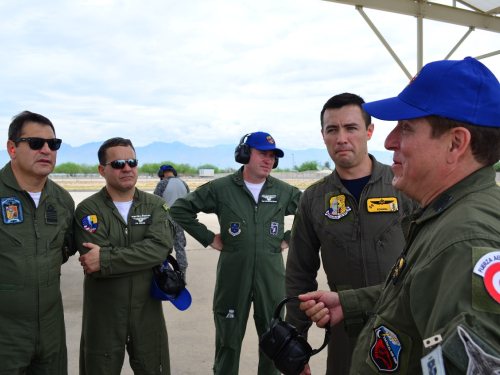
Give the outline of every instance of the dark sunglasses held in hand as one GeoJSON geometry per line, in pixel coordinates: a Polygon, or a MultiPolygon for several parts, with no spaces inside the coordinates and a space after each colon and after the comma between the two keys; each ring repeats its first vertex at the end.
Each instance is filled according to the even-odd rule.
{"type": "Polygon", "coordinates": [[[19,142],[26,141],[27,141],[30,148],[30,149],[34,150],[38,150],[42,149],[45,144],[46,143],[47,143],[51,151],[56,151],[60,148],[62,141],[61,139],[55,138],[51,139],[47,139],[36,137],[30,137],[28,138],[20,138],[16,139],[12,142],[16,143],[16,146],[19,142]]]}
{"type": "Polygon", "coordinates": [[[126,160],[122,159],[118,159],[120,160],[115,160],[107,163],[104,165],[109,165],[114,169],[123,169],[125,166],[125,164],[128,164],[130,168],[133,168],[137,166],[138,164],[138,159],[128,159],[126,160]]]}

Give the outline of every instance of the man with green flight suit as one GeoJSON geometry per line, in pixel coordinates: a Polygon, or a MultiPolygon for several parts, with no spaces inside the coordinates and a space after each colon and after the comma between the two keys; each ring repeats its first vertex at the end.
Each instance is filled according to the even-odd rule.
{"type": "Polygon", "coordinates": [[[85,272],[82,332],[80,350],[80,375],[120,375],[126,349],[129,355],[130,365],[135,374],[170,374],[170,364],[167,334],[161,301],[150,295],[153,276],[152,267],[161,264],[172,250],[173,242],[173,233],[168,214],[168,207],[160,197],[136,189],[138,161],[131,141],[123,138],[113,138],[104,142],[98,151],[99,171],[106,181],[106,186],[100,191],[81,202],[76,209],[74,228],[77,248],[82,255],[79,259],[85,272]]]}
{"type": "Polygon", "coordinates": [[[62,141],[56,138],[53,124],[46,117],[25,110],[13,118],[8,133],[7,150],[11,160],[0,172],[0,190],[2,219],[0,225],[0,326],[0,374],[40,374],[67,375],[67,355],[63,309],[60,287],[61,266],[73,252],[71,239],[74,203],[68,192],[47,178],[55,166],[57,153],[62,141]]]}
{"type": "MultiPolygon", "coordinates": [[[[221,252],[219,259],[213,305],[214,318],[216,329],[216,348],[214,368],[214,375],[237,375],[238,371],[241,346],[252,302],[254,309],[254,318],[259,338],[265,333],[269,326],[269,322],[277,305],[285,297],[284,280],[285,272],[282,251],[288,247],[291,231],[284,231],[284,216],[294,214],[301,194],[300,190],[269,175],[271,170],[277,167],[279,158],[284,156],[283,151],[277,148],[272,136],[261,131],[244,135],[235,151],[235,160],[244,165],[240,170],[229,176],[211,181],[189,194],[177,200],[171,208],[172,219],[204,246],[209,246],[221,252]],[[219,217],[220,233],[215,235],[197,220],[197,212],[214,213],[219,217]]],[[[263,353],[259,352],[258,375],[274,375],[279,373],[263,353]]]]}

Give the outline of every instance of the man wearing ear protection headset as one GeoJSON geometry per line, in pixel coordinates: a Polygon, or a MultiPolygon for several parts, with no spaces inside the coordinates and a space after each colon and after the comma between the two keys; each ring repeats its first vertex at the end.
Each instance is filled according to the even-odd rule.
{"type": "MultiPolygon", "coordinates": [[[[214,375],[238,375],[241,346],[251,306],[253,302],[255,324],[260,338],[269,327],[269,320],[278,304],[284,297],[284,268],[282,252],[288,245],[290,231],[284,231],[284,217],[295,213],[301,193],[298,189],[269,175],[271,170],[277,166],[279,158],[283,157],[283,151],[277,148],[275,140],[269,133],[256,132],[243,136],[235,151],[235,161],[244,164],[240,170],[229,176],[213,180],[201,186],[195,191],[177,200],[171,208],[171,213],[174,220],[205,247],[210,246],[220,252],[214,296],[213,308],[216,331],[216,348],[214,368],[214,375]],[[197,212],[214,213],[219,217],[220,233],[216,234],[210,231],[197,220],[197,212]]],[[[257,374],[262,375],[274,375],[279,373],[263,353],[259,351],[259,364],[257,374]]]]}
{"type": "Polygon", "coordinates": [[[26,110],[13,118],[8,132],[7,151],[11,159],[0,172],[0,199],[1,205],[0,244],[0,374],[46,374],[63,375],[68,374],[65,329],[60,284],[61,265],[76,251],[72,245],[72,230],[74,203],[68,192],[46,177],[54,170],[61,140],[56,138],[53,124],[46,117],[26,110]]]}
{"type": "MultiPolygon", "coordinates": [[[[344,93],[332,97],[324,105],[320,115],[322,136],[329,154],[335,165],[335,170],[328,176],[309,187],[302,196],[294,223],[286,270],[286,296],[293,296],[317,289],[316,275],[320,265],[320,256],[331,290],[355,289],[381,283],[392,266],[404,243],[404,237],[400,224],[403,215],[411,213],[418,205],[392,187],[391,182],[394,175],[390,167],[379,162],[367,152],[367,144],[373,134],[374,128],[371,118],[362,108],[363,98],[350,93],[344,93]]],[[[327,375],[342,375],[348,373],[355,340],[349,339],[341,326],[332,327],[332,335],[328,348],[327,375]]],[[[295,301],[288,304],[286,320],[297,328],[302,335],[306,335],[312,321],[299,309],[299,303],[295,301]]],[[[309,374],[309,364],[304,374],[309,374]]]]}
{"type": "Polygon", "coordinates": [[[85,273],[82,330],[80,349],[80,375],[120,375],[126,350],[129,356],[130,365],[135,374],[170,374],[170,364],[167,332],[161,301],[150,294],[154,274],[152,268],[162,263],[172,250],[173,242],[173,229],[169,219],[168,207],[162,199],[154,195],[136,189],[138,160],[131,140],[116,137],[105,141],[98,150],[99,171],[106,181],[106,186],[100,191],[82,201],[76,208],[74,229],[76,245],[81,255],[79,259],[85,273]]]}
{"type": "MultiPolygon", "coordinates": [[[[188,185],[181,179],[177,175],[176,169],[170,165],[162,165],[159,169],[157,173],[160,180],[155,189],[154,194],[163,198],[169,207],[171,207],[177,199],[184,196],[190,192],[188,185]]],[[[171,221],[175,229],[175,235],[174,248],[176,255],[176,260],[178,263],[183,280],[186,282],[186,274],[188,263],[185,249],[186,241],[184,230],[170,218],[171,221]]]]}

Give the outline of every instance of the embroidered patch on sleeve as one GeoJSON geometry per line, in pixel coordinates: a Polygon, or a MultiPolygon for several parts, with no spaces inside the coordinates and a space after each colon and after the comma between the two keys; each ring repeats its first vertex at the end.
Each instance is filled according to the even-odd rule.
{"type": "Polygon", "coordinates": [[[98,224],[97,215],[90,215],[88,216],[87,216],[82,219],[81,220],[83,228],[91,233],[93,233],[97,230],[98,226],[98,224]]]}
{"type": "Polygon", "coordinates": [[[395,372],[399,366],[399,359],[402,346],[396,334],[383,325],[374,329],[375,341],[370,351],[370,356],[374,365],[377,367],[380,372],[395,372]]]}
{"type": "Polygon", "coordinates": [[[474,273],[482,277],[487,291],[493,298],[496,302],[500,303],[500,251],[493,251],[495,252],[490,252],[481,257],[474,267],[474,273]]]}
{"type": "Polygon", "coordinates": [[[23,222],[23,212],[21,202],[17,197],[12,197],[10,198],[2,198],[1,201],[2,212],[3,220],[4,224],[15,224],[23,222]]]}
{"type": "Polygon", "coordinates": [[[170,208],[166,202],[164,205],[163,203],[163,207],[165,211],[168,211],[170,208]]]}

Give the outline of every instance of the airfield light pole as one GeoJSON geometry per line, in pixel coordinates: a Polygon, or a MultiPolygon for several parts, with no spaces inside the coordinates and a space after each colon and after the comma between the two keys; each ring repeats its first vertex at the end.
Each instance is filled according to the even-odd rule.
{"type": "Polygon", "coordinates": [[[292,170],[296,169],[295,168],[294,159],[294,154],[290,154],[292,155],[292,170]]]}

